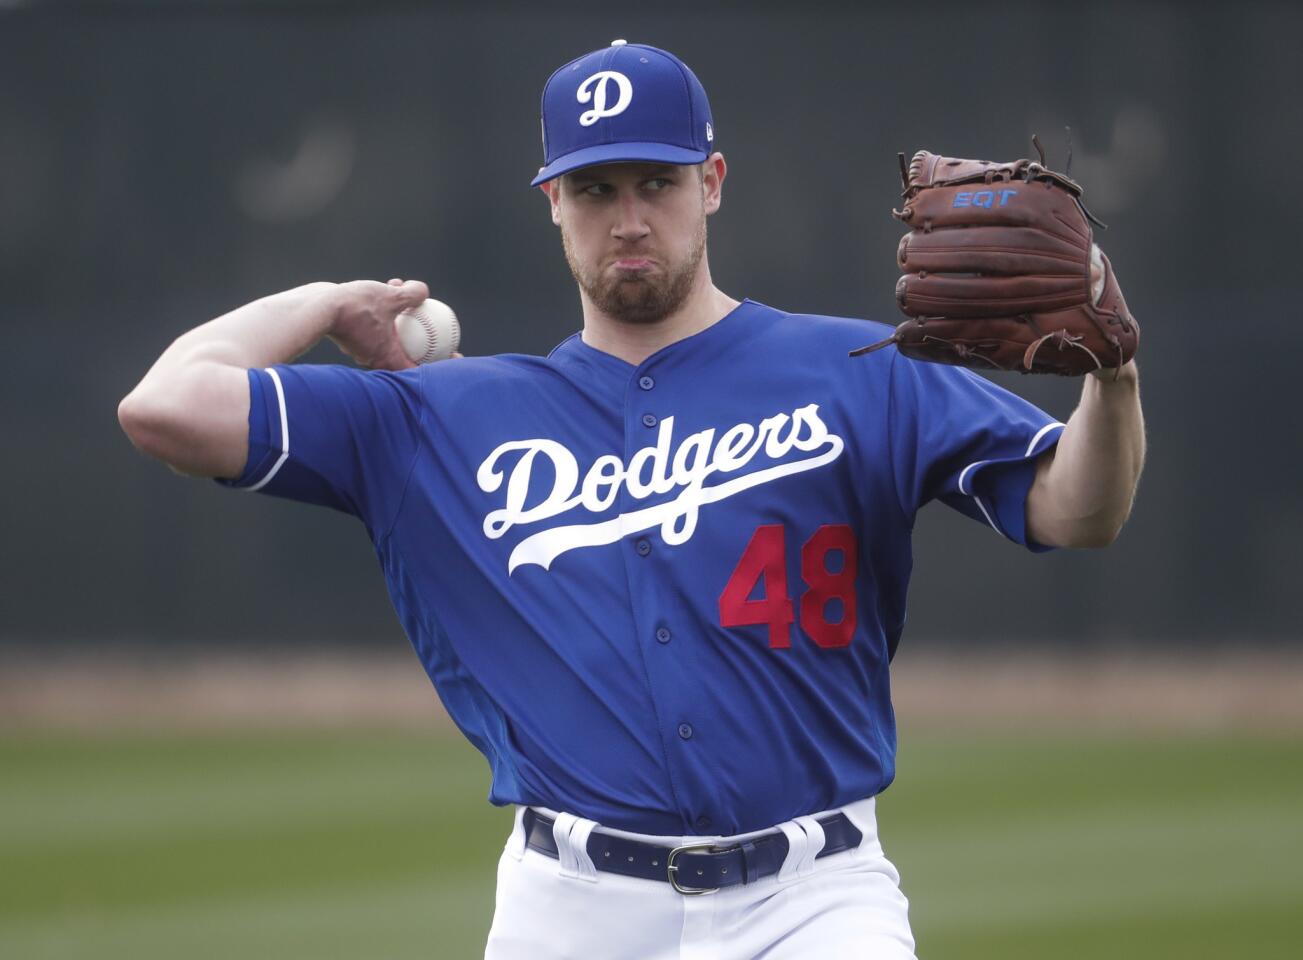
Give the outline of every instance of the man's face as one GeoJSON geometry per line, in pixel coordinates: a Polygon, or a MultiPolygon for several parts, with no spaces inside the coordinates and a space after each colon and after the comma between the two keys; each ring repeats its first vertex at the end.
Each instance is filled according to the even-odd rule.
{"type": "Polygon", "coordinates": [[[716,154],[703,167],[636,163],[613,163],[581,169],[543,186],[551,201],[553,221],[560,227],[565,255],[575,280],[593,304],[614,320],[629,323],[655,323],[678,309],[693,289],[706,250],[706,217],[719,207],[719,187],[724,168],[722,155],[716,154]]]}

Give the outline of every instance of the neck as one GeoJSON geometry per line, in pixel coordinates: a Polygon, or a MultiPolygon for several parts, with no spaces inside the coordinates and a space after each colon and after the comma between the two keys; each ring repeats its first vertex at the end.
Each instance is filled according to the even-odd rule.
{"type": "Polygon", "coordinates": [[[581,290],[584,319],[582,339],[589,346],[637,366],[649,356],[668,345],[707,329],[738,306],[739,302],[714,286],[704,259],[691,293],[676,311],[658,321],[650,323],[627,323],[614,319],[595,306],[581,290]]]}

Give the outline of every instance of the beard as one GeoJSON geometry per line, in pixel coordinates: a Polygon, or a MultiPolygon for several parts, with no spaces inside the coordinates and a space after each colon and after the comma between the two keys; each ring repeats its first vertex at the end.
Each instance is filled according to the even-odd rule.
{"type": "Polygon", "coordinates": [[[703,213],[686,256],[680,262],[663,264],[663,273],[655,274],[647,272],[624,276],[606,273],[599,267],[591,271],[577,259],[565,228],[561,232],[566,260],[575,281],[595,306],[615,321],[630,324],[649,324],[659,322],[678,310],[691,292],[706,246],[706,219],[703,213]]]}

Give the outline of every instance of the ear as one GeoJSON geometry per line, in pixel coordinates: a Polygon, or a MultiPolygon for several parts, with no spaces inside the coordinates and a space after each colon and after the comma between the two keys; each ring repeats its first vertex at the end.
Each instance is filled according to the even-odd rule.
{"type": "Polygon", "coordinates": [[[549,199],[552,222],[556,225],[560,226],[560,219],[558,206],[559,194],[560,190],[559,183],[559,178],[543,182],[539,184],[539,188],[549,199]]]}
{"type": "Polygon", "coordinates": [[[705,210],[706,215],[714,214],[720,207],[722,200],[722,185],[727,173],[727,167],[723,154],[715,151],[704,163],[703,183],[705,210]]]}

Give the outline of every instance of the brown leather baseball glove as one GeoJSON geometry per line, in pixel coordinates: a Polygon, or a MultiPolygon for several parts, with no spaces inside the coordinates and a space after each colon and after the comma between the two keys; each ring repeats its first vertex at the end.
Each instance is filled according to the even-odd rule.
{"type": "Polygon", "coordinates": [[[900,154],[905,206],[892,214],[911,227],[898,246],[898,261],[903,273],[896,286],[897,303],[909,319],[900,324],[891,338],[853,352],[852,357],[895,343],[902,354],[916,359],[981,368],[1078,376],[1097,369],[1119,368],[1137,352],[1139,330],[1127,307],[1109,261],[1094,244],[1091,222],[1101,225],[1081,204],[1082,188],[1067,176],[1045,169],[1043,152],[1039,163],[1025,159],[1004,163],[948,158],[920,150],[907,166],[900,154]],[[1092,291],[1092,260],[1103,279],[1092,291]]]}

